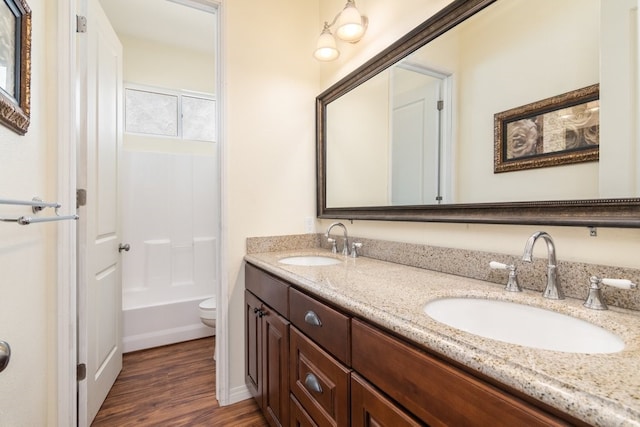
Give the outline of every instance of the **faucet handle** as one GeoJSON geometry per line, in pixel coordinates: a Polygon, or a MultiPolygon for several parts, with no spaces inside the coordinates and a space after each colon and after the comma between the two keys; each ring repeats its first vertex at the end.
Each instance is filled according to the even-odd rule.
{"type": "Polygon", "coordinates": [[[357,258],[358,256],[358,250],[362,248],[363,244],[359,242],[353,242],[352,245],[352,250],[351,255],[353,258],[357,258]]]}
{"type": "Polygon", "coordinates": [[[331,237],[327,238],[327,242],[332,246],[331,251],[332,253],[336,254],[337,252],[336,239],[330,238],[331,237]]]}
{"type": "Polygon", "coordinates": [[[513,265],[509,265],[504,263],[502,263],[495,261],[491,261],[489,264],[490,268],[495,269],[508,269],[511,267],[513,267],[513,265]]]}
{"type": "Polygon", "coordinates": [[[601,281],[602,284],[622,289],[635,289],[637,288],[637,284],[627,279],[620,279],[602,278],[601,281]]]}
{"type": "Polygon", "coordinates": [[[588,308],[598,310],[607,310],[608,308],[607,304],[605,303],[601,292],[602,284],[628,290],[635,289],[637,288],[637,284],[628,279],[622,279],[600,278],[596,276],[590,276],[590,284],[588,296],[583,305],[588,308]]]}
{"type": "Polygon", "coordinates": [[[491,261],[489,264],[492,269],[500,269],[509,270],[509,273],[507,285],[505,286],[505,290],[512,292],[522,292],[522,289],[519,284],[518,281],[516,269],[517,269],[515,265],[511,264],[512,265],[502,263],[495,261],[491,261]]]}

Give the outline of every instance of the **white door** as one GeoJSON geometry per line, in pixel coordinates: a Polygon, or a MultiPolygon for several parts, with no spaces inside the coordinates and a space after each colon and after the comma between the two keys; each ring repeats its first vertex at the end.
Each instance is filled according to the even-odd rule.
{"type": "Polygon", "coordinates": [[[439,78],[400,68],[394,68],[394,78],[392,116],[391,161],[391,201],[393,205],[412,205],[437,204],[440,193],[439,182],[440,116],[437,102],[441,100],[442,82],[439,78]],[[403,85],[411,87],[410,91],[401,91],[403,85]],[[398,94],[395,86],[401,90],[398,94]]]}
{"type": "Polygon", "coordinates": [[[118,208],[118,162],[122,136],[122,46],[100,6],[97,0],[88,0],[86,13],[87,21],[87,33],[78,35],[78,65],[81,78],[80,112],[86,112],[85,122],[81,117],[78,153],[78,186],[87,190],[86,206],[80,208],[78,276],[78,362],[86,364],[86,379],[79,382],[78,422],[80,426],[90,425],[114,382],[122,367],[121,296],[120,234],[118,208]]]}

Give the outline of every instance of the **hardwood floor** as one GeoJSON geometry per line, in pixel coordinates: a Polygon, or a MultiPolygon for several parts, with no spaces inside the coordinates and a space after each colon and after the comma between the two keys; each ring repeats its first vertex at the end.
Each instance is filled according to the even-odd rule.
{"type": "Polygon", "coordinates": [[[172,345],[125,354],[123,362],[123,369],[92,424],[93,427],[163,426],[175,427],[180,426],[268,426],[253,398],[233,405],[220,407],[215,397],[215,363],[212,357],[216,338],[211,337],[172,345]]]}

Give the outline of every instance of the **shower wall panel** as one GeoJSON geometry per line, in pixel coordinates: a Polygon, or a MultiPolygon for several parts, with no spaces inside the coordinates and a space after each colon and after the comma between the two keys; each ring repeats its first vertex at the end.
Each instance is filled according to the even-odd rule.
{"type": "Polygon", "coordinates": [[[125,151],[122,157],[122,221],[124,241],[130,243],[132,249],[123,255],[123,308],[127,309],[159,305],[214,295],[216,283],[216,203],[214,158],[184,154],[172,154],[151,152],[125,151]]]}

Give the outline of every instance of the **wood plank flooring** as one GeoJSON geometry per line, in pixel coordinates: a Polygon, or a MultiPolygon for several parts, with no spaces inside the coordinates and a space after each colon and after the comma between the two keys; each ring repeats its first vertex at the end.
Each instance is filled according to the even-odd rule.
{"type": "Polygon", "coordinates": [[[176,427],[181,426],[253,426],[260,427],[268,425],[254,400],[250,399],[230,406],[220,407],[215,397],[215,362],[212,357],[216,338],[210,337],[172,345],[125,354],[123,360],[123,369],[92,424],[93,427],[164,426],[176,427]]]}

